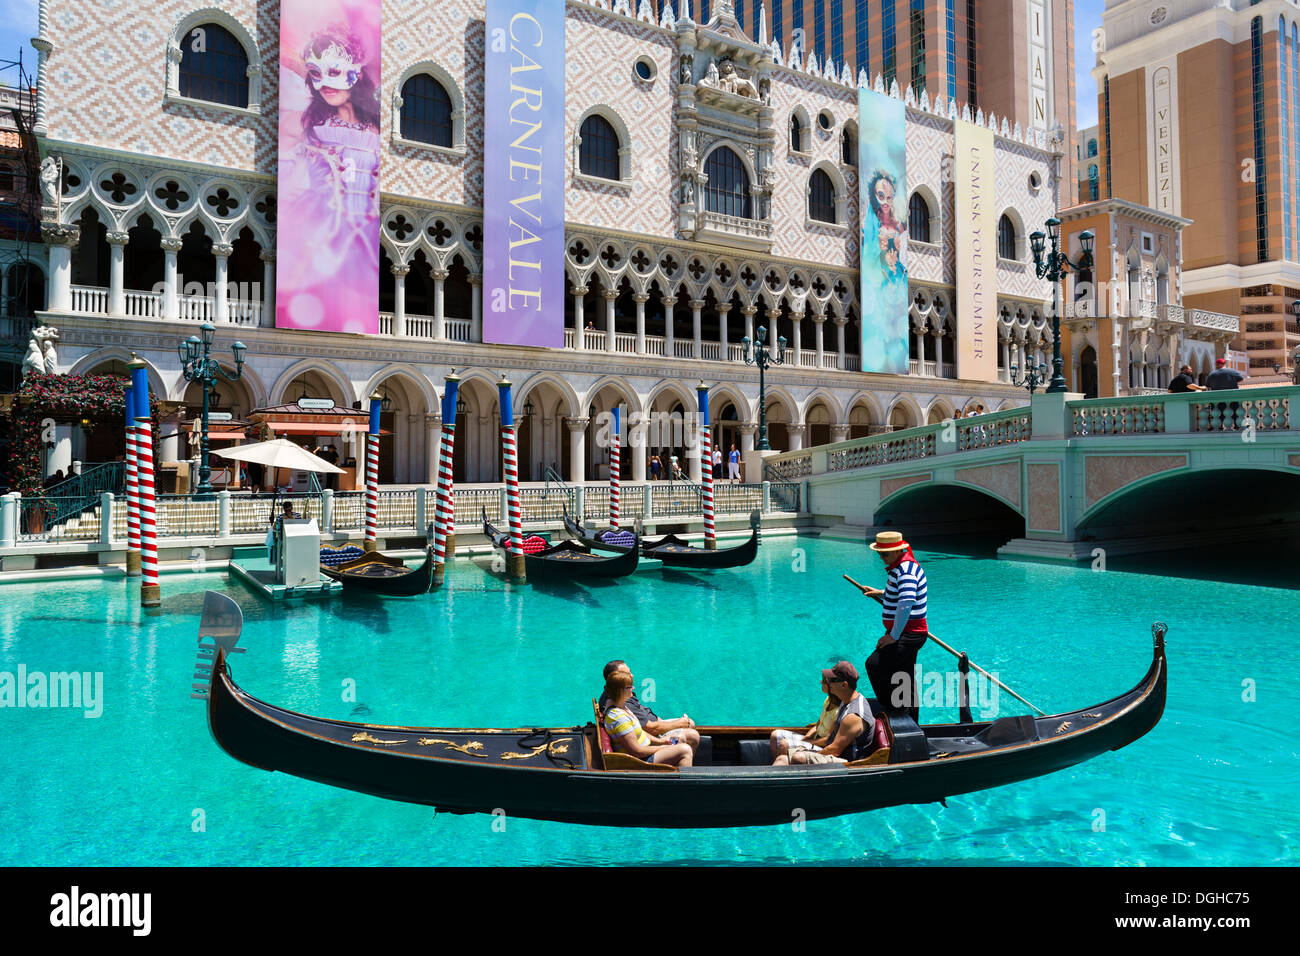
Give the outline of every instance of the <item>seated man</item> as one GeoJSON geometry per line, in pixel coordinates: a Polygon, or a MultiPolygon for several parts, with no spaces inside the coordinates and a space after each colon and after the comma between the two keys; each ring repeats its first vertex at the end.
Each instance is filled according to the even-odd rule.
{"type": "Polygon", "coordinates": [[[845,763],[868,756],[873,748],[874,717],[866,698],[856,691],[859,676],[855,667],[847,661],[841,661],[832,668],[823,670],[823,677],[831,694],[839,703],[828,743],[819,749],[796,750],[788,755],[777,755],[773,765],[845,763]]]}
{"type": "Polygon", "coordinates": [[[693,748],[675,737],[661,737],[648,734],[637,719],[626,708],[626,704],[633,695],[633,680],[629,672],[614,670],[607,679],[602,699],[610,703],[603,713],[602,721],[615,749],[651,763],[688,767],[692,766],[693,748]]]}
{"type": "Polygon", "coordinates": [[[277,563],[279,542],[283,534],[283,520],[302,517],[294,512],[292,502],[287,500],[282,503],[282,510],[280,514],[273,516],[266,540],[266,545],[268,553],[268,560],[273,564],[277,563]]]}
{"type": "MultiPolygon", "coordinates": [[[[695,722],[684,714],[679,718],[667,720],[660,720],[656,714],[640,702],[633,689],[624,708],[652,735],[669,735],[689,745],[693,752],[699,747],[700,735],[695,729],[695,722]]],[[[632,674],[626,662],[621,660],[612,660],[604,666],[603,674],[607,684],[613,672],[624,672],[632,681],[632,674]]],[[[603,712],[612,706],[606,696],[602,696],[598,704],[603,712]]]]}
{"type": "Polygon", "coordinates": [[[791,751],[800,749],[817,750],[825,746],[831,740],[831,733],[840,702],[830,695],[826,678],[822,677],[821,690],[826,697],[822,711],[818,721],[803,733],[781,729],[773,730],[770,735],[769,743],[773,758],[784,754],[788,755],[791,751]]]}

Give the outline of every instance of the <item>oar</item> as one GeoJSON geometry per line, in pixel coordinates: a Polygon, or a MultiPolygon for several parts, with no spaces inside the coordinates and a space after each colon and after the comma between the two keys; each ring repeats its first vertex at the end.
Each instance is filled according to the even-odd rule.
{"type": "MultiPolygon", "coordinates": [[[[1048,716],[1045,712],[1012,690],[983,668],[968,659],[970,666],[1017,699],[1024,703],[1043,716],[1048,716]]],[[[931,632],[928,637],[959,660],[962,655],[931,632]]],[[[865,587],[845,573],[844,578],[860,590],[865,587]]],[[[882,594],[874,593],[869,595],[883,605],[882,594]]]]}

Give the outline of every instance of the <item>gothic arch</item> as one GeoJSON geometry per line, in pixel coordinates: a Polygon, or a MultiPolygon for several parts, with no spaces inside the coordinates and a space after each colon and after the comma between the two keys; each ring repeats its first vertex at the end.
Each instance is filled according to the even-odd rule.
{"type": "Polygon", "coordinates": [[[391,140],[395,145],[446,152],[450,151],[464,154],[466,147],[464,97],[459,85],[445,68],[432,59],[423,59],[408,66],[401,72],[392,88],[391,105],[391,140]],[[446,147],[402,137],[401,125],[402,91],[409,79],[421,74],[427,74],[443,88],[451,102],[452,146],[446,147]]]}
{"type": "Polygon", "coordinates": [[[342,394],[345,405],[349,405],[358,400],[353,384],[347,375],[335,365],[327,360],[317,358],[302,360],[286,368],[277,378],[272,388],[270,402],[282,402],[286,400],[285,392],[297,376],[306,372],[314,372],[326,378],[339,387],[342,394]]]}

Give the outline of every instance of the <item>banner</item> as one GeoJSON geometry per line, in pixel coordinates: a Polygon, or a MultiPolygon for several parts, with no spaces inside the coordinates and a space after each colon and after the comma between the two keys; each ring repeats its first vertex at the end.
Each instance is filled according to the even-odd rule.
{"type": "Polygon", "coordinates": [[[910,303],[905,262],[907,227],[905,109],[903,101],[859,87],[859,150],[861,243],[860,248],[860,276],[862,299],[862,371],[901,374],[909,372],[908,308],[910,303]]]}
{"type": "Polygon", "coordinates": [[[276,327],[377,334],[380,236],[379,199],[381,52],[381,0],[281,0],[276,327]]]}
{"type": "Polygon", "coordinates": [[[484,266],[483,342],[561,348],[564,344],[564,256],[565,4],[556,0],[487,0],[486,15],[483,194],[484,222],[484,266]]]}
{"type": "Polygon", "coordinates": [[[955,198],[957,299],[956,306],[956,374],[959,379],[992,382],[997,380],[996,223],[994,157],[995,150],[993,130],[958,120],[955,124],[954,191],[955,198]]]}

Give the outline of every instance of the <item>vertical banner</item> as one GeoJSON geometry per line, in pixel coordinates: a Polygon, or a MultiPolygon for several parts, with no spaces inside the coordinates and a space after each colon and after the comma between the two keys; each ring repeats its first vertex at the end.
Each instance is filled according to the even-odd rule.
{"type": "Polygon", "coordinates": [[[994,192],[994,133],[986,128],[957,119],[955,127],[954,194],[955,199],[957,300],[956,305],[956,374],[959,379],[992,382],[997,380],[996,269],[996,210],[994,192]]]}
{"type": "Polygon", "coordinates": [[[381,0],[281,0],[281,12],[276,323],[276,327],[371,334],[378,333],[380,80],[381,0]]]}
{"type": "Polygon", "coordinates": [[[487,0],[483,188],[484,226],[484,273],[483,340],[489,343],[562,348],[564,344],[564,258],[565,4],[554,0],[487,0]]]}
{"type": "Polygon", "coordinates": [[[862,371],[907,374],[909,370],[908,308],[910,303],[905,258],[907,233],[906,220],[906,123],[904,102],[864,88],[859,88],[859,161],[861,242],[860,247],[860,275],[862,299],[862,371]]]}

